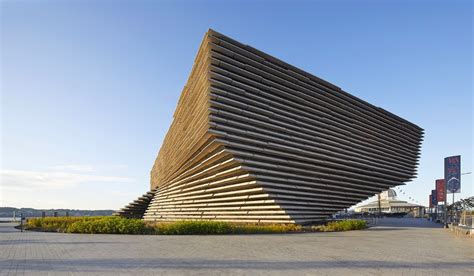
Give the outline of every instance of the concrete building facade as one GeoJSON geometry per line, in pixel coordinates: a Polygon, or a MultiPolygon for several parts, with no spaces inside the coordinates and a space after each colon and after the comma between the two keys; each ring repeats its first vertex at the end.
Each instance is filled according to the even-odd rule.
{"type": "Polygon", "coordinates": [[[191,74],[179,100],[172,123],[162,145],[151,172],[150,195],[131,203],[119,212],[122,216],[137,217],[155,221],[196,220],[218,220],[246,222],[291,223],[308,223],[320,220],[394,186],[401,185],[415,177],[423,134],[421,128],[393,114],[353,96],[334,85],[249,46],[238,42],[210,29],[205,35],[197,54],[191,74]]]}

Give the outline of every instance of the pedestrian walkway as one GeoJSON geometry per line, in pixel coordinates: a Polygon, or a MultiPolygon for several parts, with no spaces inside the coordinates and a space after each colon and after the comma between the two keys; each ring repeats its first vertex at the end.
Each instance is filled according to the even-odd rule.
{"type": "Polygon", "coordinates": [[[474,240],[456,237],[436,224],[420,219],[394,219],[381,219],[378,226],[367,230],[335,233],[211,236],[150,236],[70,234],[27,232],[21,233],[13,228],[12,224],[0,223],[0,275],[86,275],[109,274],[136,275],[216,274],[265,275],[402,275],[474,275],[474,240]]]}

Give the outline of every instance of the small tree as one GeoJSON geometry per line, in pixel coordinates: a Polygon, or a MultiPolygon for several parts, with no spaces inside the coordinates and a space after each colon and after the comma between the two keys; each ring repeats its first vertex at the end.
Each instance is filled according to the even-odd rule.
{"type": "Polygon", "coordinates": [[[474,208],[474,195],[473,197],[469,197],[464,199],[461,199],[447,206],[448,211],[452,211],[454,207],[454,211],[458,212],[461,211],[469,210],[474,208]]]}

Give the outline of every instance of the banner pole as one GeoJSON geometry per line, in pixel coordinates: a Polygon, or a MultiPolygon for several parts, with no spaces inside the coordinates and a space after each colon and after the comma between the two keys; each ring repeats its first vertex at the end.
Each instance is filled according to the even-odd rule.
{"type": "Polygon", "coordinates": [[[451,218],[452,223],[454,226],[454,200],[455,194],[453,191],[452,196],[452,201],[453,199],[452,203],[451,218]]]}

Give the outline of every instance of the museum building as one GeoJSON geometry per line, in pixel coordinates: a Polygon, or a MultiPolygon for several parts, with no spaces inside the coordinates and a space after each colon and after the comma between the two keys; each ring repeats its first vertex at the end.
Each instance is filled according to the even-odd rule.
{"type": "Polygon", "coordinates": [[[236,41],[210,29],[204,36],[188,80],[179,99],[172,122],[152,169],[150,188],[148,192],[119,211],[119,215],[155,221],[198,220],[216,220],[241,222],[296,223],[302,224],[318,221],[392,187],[402,185],[415,177],[419,159],[423,131],[420,127],[381,108],[370,104],[321,79],[254,48],[236,41]]]}

